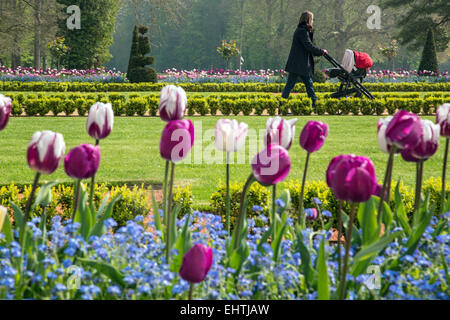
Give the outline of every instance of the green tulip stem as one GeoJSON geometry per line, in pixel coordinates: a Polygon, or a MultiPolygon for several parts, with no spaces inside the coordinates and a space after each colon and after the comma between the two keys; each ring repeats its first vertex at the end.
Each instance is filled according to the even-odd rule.
{"type": "Polygon", "coordinates": [[[302,186],[301,189],[299,205],[299,221],[301,224],[303,229],[305,229],[306,225],[306,218],[304,214],[304,203],[303,205],[304,199],[304,190],[306,182],[307,173],[310,155],[309,151],[306,157],[305,166],[303,174],[302,186]]]}
{"type": "Polygon", "coordinates": [[[273,188],[272,193],[272,209],[271,218],[271,222],[272,224],[275,219],[276,211],[276,199],[277,193],[276,184],[275,184],[271,187],[273,188]]]}
{"type": "Polygon", "coordinates": [[[379,226],[381,225],[382,218],[383,212],[383,206],[385,199],[385,194],[388,193],[390,194],[390,183],[388,183],[392,176],[393,165],[394,161],[394,156],[397,148],[393,145],[392,145],[390,149],[389,158],[385,174],[385,176],[380,196],[379,208],[378,209],[377,221],[379,226]]]}
{"type": "Polygon", "coordinates": [[[188,300],[192,300],[193,294],[194,284],[192,283],[190,283],[188,298],[188,300]]]}
{"type": "Polygon", "coordinates": [[[234,246],[234,250],[238,248],[239,240],[239,236],[241,232],[241,230],[246,214],[244,210],[244,206],[246,195],[246,194],[248,190],[255,180],[255,178],[253,174],[253,172],[248,178],[244,186],[241,194],[239,212],[239,216],[237,221],[236,230],[236,234],[234,246]]]}
{"type": "MultiPolygon", "coordinates": [[[[94,193],[95,179],[95,174],[94,174],[91,179],[90,188],[90,195],[89,199],[90,205],[93,205],[94,201],[93,200],[94,193]]],[[[100,141],[99,139],[96,139],[96,143],[95,146],[98,146],[100,141]]]]}
{"type": "Polygon", "coordinates": [[[442,181],[441,200],[441,205],[440,210],[441,208],[441,213],[443,214],[445,210],[446,190],[446,182],[447,162],[448,158],[449,144],[450,138],[446,138],[446,145],[445,149],[443,166],[442,181]]]}
{"type": "Polygon", "coordinates": [[[339,200],[338,209],[338,241],[337,239],[338,246],[337,251],[338,249],[338,279],[340,278],[341,274],[342,261],[341,254],[341,247],[342,227],[342,213],[343,201],[341,200],[339,200]]]}
{"type": "Polygon", "coordinates": [[[339,284],[338,295],[339,293],[339,300],[343,300],[345,297],[346,278],[347,274],[348,267],[349,253],[351,245],[352,237],[352,232],[354,220],[355,210],[355,203],[351,203],[350,217],[347,228],[347,234],[345,246],[346,248],[344,260],[344,264],[342,272],[341,280],[339,284]]]}
{"type": "Polygon", "coordinates": [[[169,263],[170,254],[171,242],[171,231],[170,233],[171,227],[172,202],[173,196],[174,172],[175,172],[175,164],[176,163],[172,162],[171,169],[169,187],[168,209],[167,214],[167,224],[166,245],[166,263],[169,263]]]}
{"type": "Polygon", "coordinates": [[[230,167],[229,163],[230,153],[226,151],[226,229],[229,236],[230,232],[230,185],[230,167]]]}
{"type": "Polygon", "coordinates": [[[420,160],[417,164],[416,188],[415,197],[415,213],[418,214],[420,210],[421,200],[422,183],[423,179],[423,170],[424,160],[420,160]]]}
{"type": "Polygon", "coordinates": [[[73,212],[72,217],[72,223],[74,222],[79,203],[80,193],[81,179],[77,179],[75,183],[74,196],[73,212]]]}
{"type": "Polygon", "coordinates": [[[31,207],[33,202],[34,195],[36,191],[38,182],[41,174],[37,171],[32,187],[31,192],[27,201],[25,212],[21,226],[19,236],[20,234],[20,244],[23,245],[23,243],[25,235],[25,229],[27,221],[29,220],[31,207]]]}
{"type": "Polygon", "coordinates": [[[165,172],[164,178],[163,195],[163,209],[162,207],[164,214],[164,224],[167,225],[167,213],[168,209],[167,202],[167,195],[168,179],[170,162],[167,160],[166,159],[165,172]]]}

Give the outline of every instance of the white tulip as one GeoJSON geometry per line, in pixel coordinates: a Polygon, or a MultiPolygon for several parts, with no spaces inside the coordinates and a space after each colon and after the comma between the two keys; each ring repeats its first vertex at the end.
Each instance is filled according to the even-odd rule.
{"type": "Polygon", "coordinates": [[[264,137],[264,141],[265,145],[272,143],[279,144],[287,150],[291,147],[292,141],[295,136],[295,125],[298,120],[297,118],[289,120],[282,119],[282,118],[278,116],[274,118],[268,118],[266,126],[266,133],[264,137]]]}
{"type": "Polygon", "coordinates": [[[86,125],[86,129],[89,135],[93,138],[97,140],[104,139],[109,135],[112,130],[114,121],[114,114],[110,103],[105,104],[100,102],[98,102],[91,106],[88,117],[86,125]]]}
{"type": "Polygon", "coordinates": [[[236,152],[240,150],[244,145],[246,138],[248,130],[248,125],[244,122],[239,123],[235,120],[223,119],[219,119],[216,125],[215,136],[215,145],[218,150],[228,152],[236,152]]]}

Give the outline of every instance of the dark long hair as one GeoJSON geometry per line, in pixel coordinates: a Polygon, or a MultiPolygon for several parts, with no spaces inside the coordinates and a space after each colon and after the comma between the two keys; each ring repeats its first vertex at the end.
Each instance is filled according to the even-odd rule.
{"type": "Polygon", "coordinates": [[[299,24],[305,23],[312,31],[313,29],[312,23],[313,19],[313,13],[309,11],[306,11],[302,13],[299,20],[299,24]]]}

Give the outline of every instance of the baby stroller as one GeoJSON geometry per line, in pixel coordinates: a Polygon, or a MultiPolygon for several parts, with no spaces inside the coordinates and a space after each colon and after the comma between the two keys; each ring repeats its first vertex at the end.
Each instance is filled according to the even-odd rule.
{"type": "Polygon", "coordinates": [[[361,97],[362,93],[370,99],[374,99],[373,95],[362,85],[362,81],[366,77],[368,69],[373,66],[372,58],[366,53],[349,50],[347,49],[343,58],[342,65],[339,63],[327,53],[324,56],[335,68],[328,69],[324,72],[331,78],[338,78],[341,83],[338,91],[330,96],[333,98],[340,98],[353,95],[356,97],[361,97]]]}

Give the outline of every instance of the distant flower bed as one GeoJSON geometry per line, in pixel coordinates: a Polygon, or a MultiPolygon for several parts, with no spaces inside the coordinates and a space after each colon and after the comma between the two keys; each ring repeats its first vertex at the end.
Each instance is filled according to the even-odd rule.
{"type": "MultiPolygon", "coordinates": [[[[393,82],[397,83],[404,82],[427,82],[431,83],[444,82],[449,82],[448,71],[437,73],[425,71],[409,70],[398,68],[400,69],[394,70],[369,70],[364,82],[375,83],[389,83],[393,82]]],[[[337,78],[330,81],[333,82],[337,82],[337,78]]]]}
{"type": "Polygon", "coordinates": [[[114,69],[110,70],[103,68],[99,68],[86,70],[68,69],[61,69],[61,70],[46,68],[48,69],[39,69],[18,67],[17,69],[11,69],[4,66],[0,66],[0,81],[10,81],[33,82],[41,81],[50,82],[90,82],[113,83],[122,83],[127,82],[125,74],[114,69]]]}
{"type": "Polygon", "coordinates": [[[265,70],[242,70],[208,69],[178,70],[174,68],[162,70],[162,73],[158,75],[158,82],[183,83],[246,83],[250,82],[255,83],[283,83],[288,74],[283,70],[273,70],[269,69],[265,70]]]}
{"type": "MultiPolygon", "coordinates": [[[[274,83],[282,83],[286,81],[288,73],[282,69],[278,70],[241,70],[207,69],[179,70],[173,68],[164,70],[158,76],[158,82],[181,83],[274,83]]],[[[368,74],[364,81],[373,83],[380,82],[384,83],[395,82],[449,82],[448,71],[440,73],[424,72],[414,70],[406,70],[398,69],[395,71],[394,70],[369,70],[368,74]]],[[[331,79],[330,82],[337,82],[337,79],[331,79]]]]}

